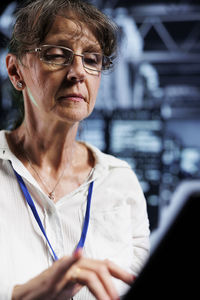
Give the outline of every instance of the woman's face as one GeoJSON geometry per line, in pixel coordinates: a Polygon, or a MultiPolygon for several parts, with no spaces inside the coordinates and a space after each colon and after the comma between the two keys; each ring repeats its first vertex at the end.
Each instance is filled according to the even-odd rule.
{"type": "MultiPolygon", "coordinates": [[[[27,53],[22,60],[21,71],[25,85],[23,92],[26,106],[32,108],[28,110],[35,112],[39,115],[41,120],[41,114],[43,119],[52,121],[59,120],[66,122],[79,122],[88,116],[92,111],[94,107],[100,83],[100,73],[94,74],[89,74],[84,67],[80,56],[75,56],[71,64],[67,66],[57,67],[46,63],[40,60],[38,53],[27,53]]],[[[90,30],[86,26],[82,24],[82,29],[72,20],[59,16],[57,16],[51,28],[42,45],[52,45],[63,46],[71,49],[77,54],[82,54],[86,52],[101,53],[100,45],[90,30]]]]}

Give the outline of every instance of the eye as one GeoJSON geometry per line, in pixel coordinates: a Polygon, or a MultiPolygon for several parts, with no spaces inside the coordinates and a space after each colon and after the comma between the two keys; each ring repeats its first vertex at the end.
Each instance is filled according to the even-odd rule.
{"type": "Polygon", "coordinates": [[[102,64],[102,56],[100,54],[92,53],[85,53],[84,56],[84,60],[85,64],[92,66],[98,66],[102,64]]]}
{"type": "Polygon", "coordinates": [[[45,62],[49,64],[62,65],[66,65],[70,64],[73,58],[73,54],[71,50],[63,47],[49,46],[43,46],[41,51],[40,58],[45,62]]]}
{"type": "Polygon", "coordinates": [[[60,64],[65,63],[66,57],[63,49],[61,48],[53,47],[49,47],[47,48],[43,48],[42,57],[43,60],[47,62],[51,62],[58,63],[60,64]]]}

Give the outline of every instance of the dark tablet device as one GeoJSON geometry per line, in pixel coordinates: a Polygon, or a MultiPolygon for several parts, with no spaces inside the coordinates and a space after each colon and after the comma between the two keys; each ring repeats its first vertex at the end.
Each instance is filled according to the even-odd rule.
{"type": "Polygon", "coordinates": [[[200,299],[200,267],[199,269],[200,246],[200,180],[183,182],[178,188],[171,200],[171,205],[168,210],[166,220],[162,223],[157,235],[157,241],[151,254],[149,259],[138,277],[127,294],[123,299],[126,300],[134,299],[135,300],[148,298],[149,299],[182,299],[182,298],[191,300],[196,299],[200,299]]]}

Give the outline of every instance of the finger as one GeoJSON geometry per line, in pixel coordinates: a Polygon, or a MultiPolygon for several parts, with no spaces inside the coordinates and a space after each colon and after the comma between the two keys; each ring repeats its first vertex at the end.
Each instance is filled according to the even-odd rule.
{"type": "Polygon", "coordinates": [[[111,275],[108,270],[106,265],[105,264],[101,264],[98,268],[98,272],[97,274],[109,296],[112,298],[110,299],[118,299],[119,297],[118,293],[117,292],[116,288],[113,282],[111,275]]]}
{"type": "MultiPolygon", "coordinates": [[[[42,273],[30,280],[26,283],[17,287],[17,294],[22,295],[23,295],[23,299],[29,300],[30,299],[40,299],[44,300],[47,299],[51,299],[54,295],[58,294],[57,286],[58,284],[62,279],[68,269],[75,263],[80,259],[81,255],[82,255],[80,250],[79,252],[70,257],[64,257],[61,259],[55,262],[51,267],[44,271],[42,273]]],[[[22,299],[21,295],[19,299],[22,299]]]]}
{"type": "Polygon", "coordinates": [[[79,248],[75,250],[73,254],[73,256],[75,256],[77,258],[81,258],[83,254],[83,252],[82,248],[79,248]]]}
{"type": "Polygon", "coordinates": [[[66,287],[63,288],[57,296],[56,298],[57,300],[60,299],[58,300],[65,299],[63,300],[69,299],[73,299],[74,296],[81,290],[83,286],[82,285],[78,283],[74,284],[74,283],[70,285],[70,283],[68,283],[66,287]]]}
{"type": "Polygon", "coordinates": [[[135,276],[132,274],[126,271],[111,261],[106,259],[107,260],[102,261],[85,258],[82,257],[79,261],[78,264],[80,268],[91,269],[94,271],[99,272],[99,268],[103,267],[101,266],[106,266],[107,269],[110,274],[111,275],[116,278],[121,280],[128,284],[132,284],[135,279],[135,276]]]}
{"type": "MultiPolygon", "coordinates": [[[[105,300],[116,299],[118,298],[116,294],[115,294],[113,298],[110,297],[113,297],[109,295],[105,287],[102,283],[97,274],[97,273],[90,270],[85,269],[81,269],[81,270],[76,276],[76,282],[82,285],[86,285],[90,291],[95,297],[98,300],[105,300]]],[[[72,277],[72,281],[74,281],[73,275],[72,277]]]]}
{"type": "Polygon", "coordinates": [[[104,261],[99,261],[89,260],[85,266],[86,269],[90,270],[92,269],[96,274],[107,292],[111,299],[116,299],[118,298],[118,294],[114,284],[112,280],[112,278],[107,266],[104,261]]]}
{"type": "Polygon", "coordinates": [[[82,255],[82,251],[80,250],[76,252],[70,257],[63,257],[58,264],[58,261],[54,263],[56,264],[53,276],[54,276],[53,282],[55,285],[55,289],[58,294],[62,289],[63,289],[67,282],[66,280],[66,276],[65,275],[68,270],[80,259],[82,255]]]}
{"type": "Polygon", "coordinates": [[[116,278],[119,279],[128,284],[131,285],[136,278],[134,275],[126,271],[115,264],[111,261],[109,260],[105,260],[105,263],[111,275],[116,278]]]}
{"type": "Polygon", "coordinates": [[[61,282],[67,270],[75,263],[80,259],[79,256],[74,255],[70,257],[64,257],[61,259],[57,261],[48,269],[43,272],[35,278],[31,280],[27,283],[27,290],[29,290],[29,296],[26,298],[30,297],[30,299],[52,299],[49,297],[55,296],[60,293],[62,286],[60,287],[59,283],[61,282]]]}
{"type": "Polygon", "coordinates": [[[112,279],[110,272],[109,272],[106,264],[104,261],[100,261],[83,258],[78,261],[73,267],[68,276],[76,281],[77,278],[79,278],[79,273],[84,274],[83,271],[86,270],[87,272],[91,272],[94,273],[107,293],[111,298],[112,299],[116,299],[118,298],[118,294],[112,279]]]}
{"type": "Polygon", "coordinates": [[[68,257],[66,256],[57,261],[53,264],[51,268],[53,269],[53,276],[56,278],[62,277],[70,267],[74,264],[80,259],[82,255],[82,251],[80,249],[79,251],[74,253],[72,256],[68,257]]]}

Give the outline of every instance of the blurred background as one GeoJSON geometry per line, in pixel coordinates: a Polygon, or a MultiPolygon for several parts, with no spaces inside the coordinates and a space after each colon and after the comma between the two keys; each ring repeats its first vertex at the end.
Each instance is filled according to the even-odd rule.
{"type": "MultiPolygon", "coordinates": [[[[120,26],[120,45],[119,56],[113,71],[103,75],[95,110],[88,120],[83,122],[81,128],[80,139],[88,141],[103,151],[114,155],[127,161],[136,173],[142,186],[146,198],[151,230],[153,232],[158,228],[164,211],[169,206],[173,194],[179,184],[186,179],[200,179],[200,5],[199,1],[152,1],[136,0],[132,1],[124,0],[95,0],[90,1],[101,9],[115,21],[120,26]]],[[[10,129],[12,121],[16,118],[18,113],[15,103],[13,102],[4,62],[7,51],[7,44],[12,30],[13,14],[19,1],[1,1],[0,12],[0,129],[10,129]]]]}

